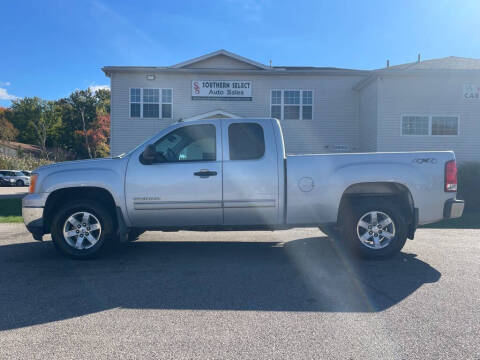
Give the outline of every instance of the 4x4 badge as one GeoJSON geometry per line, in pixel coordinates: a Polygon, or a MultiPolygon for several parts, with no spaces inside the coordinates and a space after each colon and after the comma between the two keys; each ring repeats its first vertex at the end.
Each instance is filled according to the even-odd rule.
{"type": "Polygon", "coordinates": [[[417,159],[413,159],[412,162],[419,164],[429,163],[434,164],[438,163],[436,158],[415,158],[417,159]]]}

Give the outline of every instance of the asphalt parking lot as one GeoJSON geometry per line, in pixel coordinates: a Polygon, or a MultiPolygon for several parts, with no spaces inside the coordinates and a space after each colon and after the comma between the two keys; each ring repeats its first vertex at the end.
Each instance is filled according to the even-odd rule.
{"type": "Polygon", "coordinates": [[[0,358],[247,358],[251,358],[426,359],[480,359],[480,230],[420,229],[414,241],[409,241],[401,255],[387,261],[360,261],[350,258],[316,228],[276,232],[172,233],[149,232],[143,235],[139,241],[104,258],[91,261],[67,260],[56,253],[50,241],[43,243],[33,241],[21,224],[0,224],[0,358]]]}
{"type": "Polygon", "coordinates": [[[17,197],[21,198],[27,194],[28,192],[28,187],[24,187],[10,186],[8,187],[0,186],[0,199],[7,198],[17,197]]]}

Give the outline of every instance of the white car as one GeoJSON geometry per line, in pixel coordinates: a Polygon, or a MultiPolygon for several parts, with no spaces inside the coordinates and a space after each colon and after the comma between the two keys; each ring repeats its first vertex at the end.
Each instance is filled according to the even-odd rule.
{"type": "Polygon", "coordinates": [[[30,177],[25,175],[24,173],[18,170],[0,170],[0,177],[1,177],[5,180],[9,181],[12,186],[29,186],[30,184],[30,177]]]}

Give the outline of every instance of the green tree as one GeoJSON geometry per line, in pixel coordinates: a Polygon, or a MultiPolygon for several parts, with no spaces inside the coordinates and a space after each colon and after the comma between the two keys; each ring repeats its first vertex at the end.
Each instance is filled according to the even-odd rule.
{"type": "Polygon", "coordinates": [[[40,118],[42,100],[37,97],[30,98],[26,97],[21,99],[13,100],[11,108],[12,115],[11,118],[11,122],[15,128],[19,131],[17,138],[18,142],[29,143],[35,143],[37,138],[36,130],[33,124],[35,122],[40,118]]]}
{"type": "Polygon", "coordinates": [[[11,111],[5,108],[1,107],[0,107],[0,142],[3,141],[11,141],[15,140],[16,136],[18,135],[18,131],[9,120],[9,118],[11,115],[11,111]]]}
{"type": "Polygon", "coordinates": [[[35,121],[32,122],[34,128],[36,133],[36,142],[41,148],[43,157],[47,160],[49,156],[47,148],[47,143],[48,139],[54,137],[53,131],[59,124],[61,121],[60,114],[54,101],[41,101],[41,109],[39,118],[35,121]]]}
{"type": "Polygon", "coordinates": [[[100,89],[95,92],[95,96],[97,103],[97,113],[106,114],[110,114],[110,102],[111,93],[109,89],[100,89]]]}
{"type": "Polygon", "coordinates": [[[89,157],[92,158],[92,153],[89,144],[88,138],[87,129],[91,127],[96,118],[96,114],[97,100],[93,93],[92,93],[90,89],[85,90],[76,90],[68,97],[67,102],[73,111],[73,115],[77,118],[83,132],[84,142],[89,157]]]}
{"type": "Polygon", "coordinates": [[[9,120],[18,131],[17,140],[24,143],[39,144],[46,154],[46,149],[53,150],[53,154],[63,154],[62,157],[75,158],[82,158],[108,155],[109,136],[105,127],[108,122],[105,118],[100,119],[99,117],[109,115],[110,109],[110,89],[99,90],[94,93],[87,89],[75,91],[67,97],[52,102],[43,100],[37,97],[19,99],[14,101],[9,111],[9,120]]]}
{"type": "Polygon", "coordinates": [[[76,112],[68,101],[68,98],[63,98],[56,101],[56,105],[61,119],[62,126],[56,129],[55,138],[57,146],[65,151],[75,154],[75,158],[81,158],[84,156],[82,142],[75,134],[75,131],[80,129],[76,112]]]}
{"type": "Polygon", "coordinates": [[[109,145],[110,139],[110,115],[103,115],[99,113],[96,120],[92,125],[92,127],[87,130],[87,133],[92,152],[94,158],[101,157],[107,157],[110,153],[110,149],[109,145]]]}

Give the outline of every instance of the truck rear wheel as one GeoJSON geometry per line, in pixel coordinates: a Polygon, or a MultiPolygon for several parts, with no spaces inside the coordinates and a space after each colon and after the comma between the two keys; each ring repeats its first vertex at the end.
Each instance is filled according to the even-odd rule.
{"type": "Polygon", "coordinates": [[[114,228],[114,222],[111,214],[99,203],[89,200],[78,200],[67,204],[60,208],[53,217],[51,227],[51,233],[53,242],[55,246],[62,254],[75,259],[83,259],[92,258],[97,256],[107,249],[112,242],[115,233],[114,228]]]}
{"type": "Polygon", "coordinates": [[[358,255],[365,258],[370,258],[381,259],[391,257],[399,253],[405,244],[407,238],[408,226],[404,215],[400,209],[386,199],[370,199],[363,201],[361,200],[354,203],[345,211],[342,228],[343,237],[349,247],[358,255]]]}

